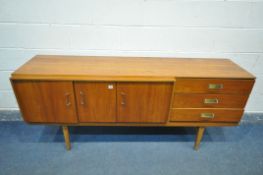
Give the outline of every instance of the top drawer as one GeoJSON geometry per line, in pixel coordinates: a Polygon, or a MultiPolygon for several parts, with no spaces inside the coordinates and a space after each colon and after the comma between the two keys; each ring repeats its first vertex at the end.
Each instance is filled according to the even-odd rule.
{"type": "Polygon", "coordinates": [[[239,93],[248,94],[250,93],[254,83],[254,80],[237,80],[217,79],[182,79],[178,78],[180,79],[176,79],[175,90],[176,93],[239,93]]]}

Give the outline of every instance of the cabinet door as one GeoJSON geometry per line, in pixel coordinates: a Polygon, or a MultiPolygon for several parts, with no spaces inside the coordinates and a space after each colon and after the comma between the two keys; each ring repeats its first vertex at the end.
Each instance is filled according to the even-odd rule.
{"type": "Polygon", "coordinates": [[[116,84],[114,83],[96,82],[76,82],[75,85],[75,91],[77,102],[78,114],[80,122],[115,122],[116,120],[116,84]]]}
{"type": "Polygon", "coordinates": [[[117,88],[118,116],[118,122],[146,122],[161,123],[167,121],[168,113],[170,107],[170,103],[172,92],[173,83],[118,83],[117,88]]]}
{"type": "Polygon", "coordinates": [[[76,115],[75,104],[73,86],[72,82],[40,81],[13,81],[12,84],[22,113],[25,121],[29,122],[46,123],[77,123],[77,117],[76,115]]]}

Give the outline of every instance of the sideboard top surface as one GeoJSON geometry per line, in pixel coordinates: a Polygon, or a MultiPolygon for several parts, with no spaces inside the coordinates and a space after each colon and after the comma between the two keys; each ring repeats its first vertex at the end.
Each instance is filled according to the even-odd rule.
{"type": "Polygon", "coordinates": [[[251,74],[230,60],[228,59],[210,59],[188,58],[160,58],[138,57],[113,57],[91,56],[81,56],[37,55],[15,71],[12,75],[11,79],[28,79],[63,80],[83,80],[106,81],[173,81],[177,78],[221,78],[244,79],[254,79],[255,77],[251,74]]]}

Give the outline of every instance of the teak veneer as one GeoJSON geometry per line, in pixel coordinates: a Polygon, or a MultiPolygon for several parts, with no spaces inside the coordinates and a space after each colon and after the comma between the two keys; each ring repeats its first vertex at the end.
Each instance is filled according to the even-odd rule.
{"type": "Polygon", "coordinates": [[[255,77],[238,65],[227,59],[165,58],[119,57],[74,56],[37,55],[11,74],[10,79],[23,117],[26,122],[33,124],[56,124],[62,126],[67,150],[71,149],[69,135],[68,126],[72,125],[79,126],[155,126],[168,127],[185,126],[198,127],[198,132],[194,148],[198,149],[206,126],[234,126],[238,125],[242,117],[246,103],[254,84],[255,77]]]}

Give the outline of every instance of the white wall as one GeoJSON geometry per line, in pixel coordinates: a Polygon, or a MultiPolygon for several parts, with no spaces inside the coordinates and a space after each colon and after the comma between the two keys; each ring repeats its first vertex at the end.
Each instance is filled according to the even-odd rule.
{"type": "Polygon", "coordinates": [[[166,0],[0,0],[0,109],[17,109],[17,105],[8,79],[12,71],[36,54],[59,54],[92,55],[151,56],[178,57],[219,57],[230,58],[257,76],[257,81],[246,110],[250,112],[263,112],[263,31],[263,0],[166,0]]]}

